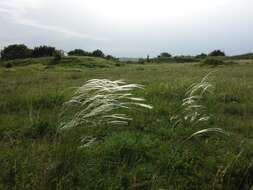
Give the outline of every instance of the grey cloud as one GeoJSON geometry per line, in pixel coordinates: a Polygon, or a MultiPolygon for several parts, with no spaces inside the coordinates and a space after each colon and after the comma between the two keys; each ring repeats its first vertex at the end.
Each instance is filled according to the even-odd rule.
{"type": "Polygon", "coordinates": [[[174,54],[195,54],[203,52],[207,52],[218,48],[223,50],[230,54],[236,54],[253,51],[253,37],[252,33],[253,27],[253,13],[251,10],[253,3],[251,0],[192,0],[190,5],[189,0],[166,1],[164,0],[152,0],[146,1],[142,0],[137,4],[132,0],[122,3],[118,0],[115,5],[109,4],[117,1],[111,0],[106,1],[98,0],[91,1],[83,0],[1,0],[0,5],[0,23],[3,27],[0,31],[0,42],[1,46],[16,42],[21,43],[26,43],[31,46],[42,44],[50,44],[62,49],[69,50],[75,48],[82,48],[87,50],[91,50],[99,48],[108,53],[118,56],[134,56],[134,57],[150,55],[154,56],[163,51],[167,51],[174,54]],[[152,7],[156,2],[163,3],[169,7],[164,7],[159,5],[152,7]],[[143,1],[143,8],[132,6],[142,6],[143,1]],[[173,7],[174,2],[178,3],[173,7]]]}

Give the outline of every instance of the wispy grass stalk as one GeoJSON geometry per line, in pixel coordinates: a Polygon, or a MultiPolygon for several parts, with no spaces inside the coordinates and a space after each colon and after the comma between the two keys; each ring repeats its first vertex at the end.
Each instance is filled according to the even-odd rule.
{"type": "Polygon", "coordinates": [[[207,113],[206,108],[205,106],[201,104],[201,101],[207,93],[211,93],[214,87],[213,86],[208,80],[208,78],[209,74],[203,78],[200,82],[192,84],[188,89],[186,93],[185,94],[186,97],[182,100],[182,103],[178,113],[172,117],[170,119],[173,127],[182,126],[196,126],[198,123],[207,121],[210,119],[210,115],[207,113]]]}
{"type": "Polygon", "coordinates": [[[80,126],[98,126],[104,124],[115,124],[122,125],[129,124],[127,123],[133,119],[121,111],[127,109],[132,109],[135,107],[139,107],[148,109],[152,109],[152,106],[146,104],[144,98],[136,97],[130,92],[136,89],[143,89],[143,86],[138,84],[127,84],[125,81],[121,80],[112,81],[107,79],[93,79],[88,81],[82,86],[78,88],[75,92],[73,97],[68,101],[65,104],[66,107],[73,109],[75,113],[71,120],[66,123],[62,125],[62,129],[70,128],[80,126]]]}

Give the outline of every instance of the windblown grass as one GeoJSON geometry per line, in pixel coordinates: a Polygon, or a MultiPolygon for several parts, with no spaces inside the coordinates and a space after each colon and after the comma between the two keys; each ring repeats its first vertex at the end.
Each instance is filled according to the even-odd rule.
{"type": "Polygon", "coordinates": [[[182,125],[188,127],[195,126],[199,124],[197,123],[208,121],[210,118],[209,113],[206,113],[206,108],[202,103],[201,105],[201,100],[203,99],[207,92],[211,92],[213,88],[213,86],[208,80],[209,73],[208,75],[204,77],[201,81],[197,83],[193,83],[188,89],[185,95],[186,97],[182,100],[182,104],[179,110],[178,111],[177,115],[172,116],[170,119],[173,125],[173,127],[182,126],[182,125]]]}
{"type": "MultiPolygon", "coordinates": [[[[201,98],[193,98],[193,105],[201,105],[205,108],[189,108],[200,114],[191,122],[191,115],[186,121],[184,116],[190,114],[185,109],[192,104],[183,105],[185,99],[190,97],[189,88],[192,83],[200,81],[203,76],[214,69],[209,67],[197,67],[192,64],[167,64],[127,65],[123,67],[95,68],[83,67],[78,64],[68,65],[61,64],[49,68],[46,64],[35,63],[31,65],[8,68],[0,67],[0,104],[2,109],[0,113],[0,165],[2,169],[0,173],[0,189],[127,189],[244,189],[250,189],[252,185],[253,132],[252,127],[253,99],[252,95],[253,87],[252,73],[253,69],[251,64],[217,67],[218,72],[210,78],[215,87],[212,93],[205,91],[201,98]],[[78,95],[78,93],[73,96],[70,90],[66,91],[69,87],[82,86],[83,82],[92,78],[102,79],[106,78],[111,81],[123,78],[130,82],[145,85],[145,89],[139,88],[132,88],[131,93],[133,98],[143,97],[144,101],[135,102],[154,106],[152,110],[131,104],[126,106],[131,109],[118,107],[105,115],[122,114],[132,120],[125,120],[124,127],[108,123],[108,117],[98,125],[92,125],[95,119],[91,117],[80,125],[63,130],[59,133],[57,129],[62,121],[62,103],[78,95]],[[179,115],[182,121],[178,126],[170,121],[171,115],[179,115]],[[222,134],[221,129],[228,132],[230,136],[226,138],[214,134],[222,134]],[[202,117],[210,117],[204,121],[197,121],[202,117]],[[245,144],[238,146],[243,139],[245,144]],[[81,139],[84,147],[80,148],[81,139]],[[101,143],[93,142],[102,139],[101,143]],[[224,169],[228,168],[223,177],[224,169]],[[239,157],[236,156],[243,150],[239,157]]],[[[69,112],[65,112],[66,122],[71,121],[78,112],[87,107],[71,104],[65,105],[69,112]]],[[[200,88],[198,92],[194,92],[193,96],[200,95],[204,88],[200,88]]],[[[126,103],[136,101],[123,98],[126,103]]],[[[115,120],[119,118],[109,118],[115,120]]]]}
{"type": "Polygon", "coordinates": [[[123,109],[129,109],[134,106],[150,109],[153,107],[144,103],[145,99],[133,96],[133,94],[129,92],[137,88],[143,89],[143,85],[133,84],[127,84],[122,80],[113,81],[106,79],[93,79],[88,81],[82,86],[77,89],[74,96],[69,101],[64,104],[67,106],[76,109],[75,113],[71,120],[62,126],[63,129],[73,127],[85,125],[83,126],[97,126],[105,124],[128,124],[128,121],[133,120],[124,113],[118,113],[118,110],[123,109]]]}

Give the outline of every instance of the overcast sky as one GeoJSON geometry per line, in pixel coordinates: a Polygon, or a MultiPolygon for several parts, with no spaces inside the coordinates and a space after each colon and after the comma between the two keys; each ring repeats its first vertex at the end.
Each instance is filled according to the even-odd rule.
{"type": "Polygon", "coordinates": [[[69,50],[76,48],[81,48],[88,51],[96,49],[101,49],[107,54],[111,54],[115,56],[126,56],[137,57],[149,55],[154,56],[163,51],[169,52],[173,54],[197,54],[202,52],[206,53],[214,49],[222,49],[231,55],[253,51],[253,0],[0,0],[0,48],[13,43],[24,43],[31,47],[44,44],[55,46],[60,49],[69,50]]]}

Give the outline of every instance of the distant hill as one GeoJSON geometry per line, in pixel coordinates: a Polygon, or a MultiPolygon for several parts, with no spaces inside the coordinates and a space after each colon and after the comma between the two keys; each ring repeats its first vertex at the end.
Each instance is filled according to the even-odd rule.
{"type": "Polygon", "coordinates": [[[253,59],[253,53],[248,53],[239,55],[233,56],[231,56],[231,58],[236,59],[253,59]]]}
{"type": "Polygon", "coordinates": [[[13,66],[21,66],[37,64],[48,65],[56,64],[59,65],[66,67],[70,67],[74,65],[76,66],[83,67],[93,68],[98,67],[109,67],[116,66],[116,61],[112,60],[108,60],[103,58],[92,57],[82,56],[66,56],[68,57],[64,57],[59,61],[57,63],[53,62],[53,57],[35,58],[19,59],[4,61],[5,60],[0,60],[0,65],[4,66],[8,64],[10,64],[13,66]]]}

